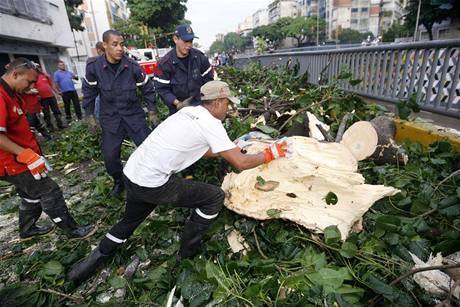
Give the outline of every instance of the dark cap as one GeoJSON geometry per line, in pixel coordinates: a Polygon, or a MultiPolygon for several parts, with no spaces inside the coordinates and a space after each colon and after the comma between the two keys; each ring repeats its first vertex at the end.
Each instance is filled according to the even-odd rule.
{"type": "Polygon", "coordinates": [[[193,30],[189,24],[181,24],[176,27],[176,30],[174,34],[184,41],[190,41],[194,39],[195,38],[199,38],[194,34],[193,30]]]}

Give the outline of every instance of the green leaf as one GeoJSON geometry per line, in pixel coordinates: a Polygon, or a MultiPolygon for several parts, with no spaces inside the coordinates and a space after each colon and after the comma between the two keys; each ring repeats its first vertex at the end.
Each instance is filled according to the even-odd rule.
{"type": "Polygon", "coordinates": [[[351,86],[355,86],[361,83],[363,81],[360,79],[353,79],[349,81],[349,83],[351,86]]]}
{"type": "Polygon", "coordinates": [[[64,272],[64,268],[60,262],[53,260],[44,264],[41,270],[42,277],[43,276],[57,276],[64,272]]]}
{"type": "Polygon", "coordinates": [[[256,128],[260,130],[264,133],[271,135],[273,134],[277,134],[278,132],[275,128],[265,125],[261,124],[258,124],[257,123],[256,128]]]}
{"type": "Polygon", "coordinates": [[[325,200],[327,205],[336,205],[338,201],[338,198],[336,194],[332,192],[328,192],[326,196],[325,195],[325,200]]]}
{"type": "Polygon", "coordinates": [[[110,286],[115,289],[123,288],[126,284],[126,280],[123,278],[119,276],[115,276],[111,278],[110,277],[109,282],[108,280],[110,286]]]}
{"type": "Polygon", "coordinates": [[[398,232],[401,226],[401,221],[399,217],[387,215],[382,215],[377,217],[376,222],[376,226],[388,231],[394,232],[398,232]]]}
{"type": "Polygon", "coordinates": [[[256,178],[257,182],[261,185],[265,185],[266,183],[266,182],[261,176],[257,176],[256,178]]]}
{"type": "Polygon", "coordinates": [[[327,227],[326,227],[324,231],[324,236],[326,244],[333,244],[337,243],[341,241],[341,235],[340,231],[336,225],[332,225],[327,227]]]}
{"type": "Polygon", "coordinates": [[[456,190],[457,197],[460,199],[460,188],[459,186],[456,190]]]}
{"type": "Polygon", "coordinates": [[[344,242],[342,245],[341,250],[340,248],[339,252],[343,257],[348,258],[352,258],[356,255],[357,251],[357,247],[354,243],[348,242],[344,242]]]}
{"type": "Polygon", "coordinates": [[[345,280],[351,279],[350,275],[347,268],[340,268],[336,270],[331,268],[323,268],[316,272],[307,275],[308,279],[312,282],[323,287],[326,294],[334,292],[339,288],[340,288],[345,280]]]}
{"type": "Polygon", "coordinates": [[[267,215],[271,218],[280,218],[280,214],[282,211],[283,210],[275,209],[268,209],[266,212],[267,215]]]}

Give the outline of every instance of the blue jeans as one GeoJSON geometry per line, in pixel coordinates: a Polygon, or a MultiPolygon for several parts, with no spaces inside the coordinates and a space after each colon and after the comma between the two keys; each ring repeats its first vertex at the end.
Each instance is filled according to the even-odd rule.
{"type": "Polygon", "coordinates": [[[100,95],[98,95],[95,100],[95,115],[96,119],[99,119],[100,111],[100,95]]]}

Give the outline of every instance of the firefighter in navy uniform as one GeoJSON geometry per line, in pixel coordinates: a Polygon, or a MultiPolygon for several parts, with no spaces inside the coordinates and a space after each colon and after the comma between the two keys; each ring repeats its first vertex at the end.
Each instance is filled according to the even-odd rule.
{"type": "Polygon", "coordinates": [[[94,117],[95,101],[96,97],[100,94],[100,114],[99,120],[102,130],[102,151],[107,172],[113,177],[114,181],[112,196],[120,196],[124,188],[122,178],[122,165],[120,157],[122,141],[128,135],[138,147],[149,134],[151,130],[146,122],[144,110],[138,100],[136,89],[140,88],[147,104],[149,120],[155,127],[158,123],[155,101],[155,92],[153,82],[143,72],[138,64],[124,55],[123,35],[115,30],[108,30],[102,34],[105,54],[88,60],[86,68],[86,75],[83,85],[83,104],[90,126],[96,128],[96,122],[94,117]]]}
{"type": "Polygon", "coordinates": [[[190,25],[184,24],[176,27],[173,39],[176,47],[166,54],[160,61],[158,66],[159,72],[154,78],[155,88],[168,107],[171,115],[183,107],[191,105],[195,106],[200,104],[200,87],[213,79],[213,71],[208,59],[202,52],[196,49],[192,48],[194,38],[197,38],[194,33],[190,25]]]}

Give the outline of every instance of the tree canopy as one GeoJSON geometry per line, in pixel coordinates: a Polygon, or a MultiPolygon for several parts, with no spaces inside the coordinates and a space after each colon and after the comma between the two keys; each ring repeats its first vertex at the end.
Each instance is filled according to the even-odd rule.
{"type": "Polygon", "coordinates": [[[282,30],[286,37],[291,37],[296,39],[298,46],[305,42],[316,42],[317,32],[317,26],[319,21],[319,38],[321,41],[324,40],[325,34],[325,28],[326,24],[323,18],[318,21],[316,16],[304,17],[305,16],[300,16],[291,20],[291,22],[284,26],[282,30]]]}
{"type": "Polygon", "coordinates": [[[337,37],[341,44],[345,44],[360,43],[368,37],[368,36],[373,37],[373,36],[372,32],[366,32],[362,33],[356,30],[348,28],[343,29],[339,28],[337,32],[337,37]]]}
{"type": "Polygon", "coordinates": [[[84,15],[77,10],[77,7],[81,5],[83,2],[83,0],[65,0],[64,2],[70,25],[71,29],[77,31],[81,31],[85,30],[85,29],[82,24],[84,15]]]}
{"type": "MultiPolygon", "coordinates": [[[[433,40],[433,35],[432,31],[434,23],[439,23],[449,18],[456,18],[460,17],[460,1],[452,1],[452,3],[446,6],[432,4],[432,0],[421,0],[421,6],[419,23],[423,25],[427,31],[429,36],[429,40],[433,40]]],[[[406,9],[407,13],[405,16],[405,23],[415,25],[416,22],[419,0],[409,0],[406,9]]]]}

